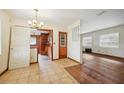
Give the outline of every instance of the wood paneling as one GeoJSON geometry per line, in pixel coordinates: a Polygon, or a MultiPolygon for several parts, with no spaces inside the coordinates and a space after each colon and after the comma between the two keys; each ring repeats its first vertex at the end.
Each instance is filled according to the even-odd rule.
{"type": "Polygon", "coordinates": [[[120,59],[120,60],[113,57],[109,57],[109,58],[105,56],[101,55],[87,54],[83,54],[83,58],[84,64],[71,67],[65,69],[73,76],[73,77],[81,83],[84,84],[90,84],[88,83],[92,84],[105,83],[107,84],[110,83],[114,84],[117,83],[119,84],[124,83],[124,60],[120,59]]]}

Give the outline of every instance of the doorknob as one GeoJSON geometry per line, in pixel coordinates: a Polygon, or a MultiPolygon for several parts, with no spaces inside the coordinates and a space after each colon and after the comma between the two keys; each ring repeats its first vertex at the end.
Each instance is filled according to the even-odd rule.
{"type": "Polygon", "coordinates": [[[13,50],[13,48],[10,49],[13,50]]]}

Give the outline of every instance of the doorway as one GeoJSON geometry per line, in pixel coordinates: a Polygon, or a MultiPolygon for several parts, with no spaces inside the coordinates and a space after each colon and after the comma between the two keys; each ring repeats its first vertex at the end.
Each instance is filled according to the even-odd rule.
{"type": "Polygon", "coordinates": [[[39,49],[40,55],[45,56],[46,56],[51,60],[53,60],[53,30],[43,29],[39,30],[42,31],[41,35],[40,36],[40,40],[39,45],[40,43],[39,47],[41,47],[39,49]]]}
{"type": "Polygon", "coordinates": [[[37,55],[38,61],[42,60],[46,61],[49,60],[53,60],[53,30],[45,29],[37,29],[39,30],[35,31],[35,35],[31,35],[31,36],[35,36],[36,37],[36,41],[35,45],[31,45],[34,49],[34,47],[37,48],[37,52],[38,56],[37,55]]]}
{"type": "Polygon", "coordinates": [[[59,56],[60,60],[62,58],[67,58],[67,32],[59,32],[59,56]]]}

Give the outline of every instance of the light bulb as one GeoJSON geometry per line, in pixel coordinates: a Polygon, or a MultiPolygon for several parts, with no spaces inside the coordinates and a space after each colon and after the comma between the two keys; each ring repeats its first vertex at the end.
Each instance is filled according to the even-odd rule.
{"type": "Polygon", "coordinates": [[[39,26],[43,26],[44,24],[45,23],[41,22],[40,21],[39,26]]]}
{"type": "Polygon", "coordinates": [[[28,23],[30,25],[33,23],[29,20],[28,23]]]}
{"type": "Polygon", "coordinates": [[[37,23],[37,20],[33,19],[32,23],[33,21],[33,24],[35,24],[37,23]]]}

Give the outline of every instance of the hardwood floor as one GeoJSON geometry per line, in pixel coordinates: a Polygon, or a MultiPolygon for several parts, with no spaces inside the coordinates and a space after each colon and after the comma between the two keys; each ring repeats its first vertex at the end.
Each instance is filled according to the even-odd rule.
{"type": "Polygon", "coordinates": [[[107,57],[102,55],[94,54],[83,54],[83,56],[84,64],[71,67],[66,68],[67,71],[78,81],[82,84],[105,84],[103,83],[108,84],[123,84],[124,82],[124,60],[122,59],[111,57],[107,57]]]}

